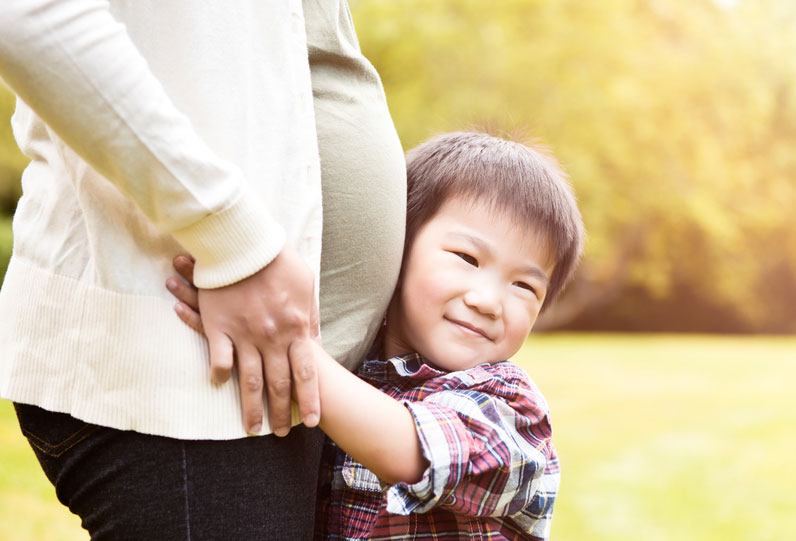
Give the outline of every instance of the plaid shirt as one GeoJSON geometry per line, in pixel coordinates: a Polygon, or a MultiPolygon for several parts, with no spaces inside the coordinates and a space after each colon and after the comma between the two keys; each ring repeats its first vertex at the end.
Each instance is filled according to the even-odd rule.
{"type": "Polygon", "coordinates": [[[416,353],[382,361],[367,361],[359,371],[360,377],[405,404],[413,416],[424,456],[430,463],[421,480],[414,484],[398,483],[389,487],[328,439],[324,452],[319,491],[317,539],[519,539],[542,540],[548,538],[553,507],[560,480],[559,464],[552,441],[548,406],[544,398],[525,372],[510,362],[481,365],[467,370],[447,373],[431,367],[416,353]]]}

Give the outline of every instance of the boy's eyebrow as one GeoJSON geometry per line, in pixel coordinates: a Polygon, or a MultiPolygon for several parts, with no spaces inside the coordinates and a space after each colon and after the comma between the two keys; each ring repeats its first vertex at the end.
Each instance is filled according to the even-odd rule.
{"type": "Polygon", "coordinates": [[[531,265],[533,266],[526,267],[520,270],[523,272],[538,278],[545,284],[545,287],[549,286],[549,278],[545,272],[542,269],[535,265],[531,265]]]}
{"type": "MultiPolygon", "coordinates": [[[[464,232],[452,232],[448,233],[448,237],[456,237],[470,242],[483,251],[491,255],[493,250],[489,243],[478,237],[464,232]]],[[[545,286],[549,285],[549,278],[542,268],[534,264],[520,267],[519,271],[524,274],[528,274],[537,278],[544,282],[545,286]]]]}

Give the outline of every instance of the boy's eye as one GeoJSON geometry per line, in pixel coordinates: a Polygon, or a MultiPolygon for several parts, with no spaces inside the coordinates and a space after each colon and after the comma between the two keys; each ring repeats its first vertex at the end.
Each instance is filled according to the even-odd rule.
{"type": "Polygon", "coordinates": [[[453,253],[462,259],[469,264],[478,267],[478,263],[476,259],[472,256],[468,254],[461,252],[455,252],[453,253]]]}
{"type": "Polygon", "coordinates": [[[536,293],[536,292],[535,288],[527,283],[518,281],[519,282],[514,282],[514,285],[518,287],[529,291],[534,294],[536,293]]]}

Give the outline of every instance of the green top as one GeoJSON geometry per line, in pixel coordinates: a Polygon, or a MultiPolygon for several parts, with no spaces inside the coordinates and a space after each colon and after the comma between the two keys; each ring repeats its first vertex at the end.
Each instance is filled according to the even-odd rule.
{"type": "Polygon", "coordinates": [[[398,277],[404,237],[406,184],[404,155],[390,116],[381,82],[375,69],[361,53],[347,4],[344,0],[338,2],[305,0],[303,4],[306,27],[322,174],[323,214],[323,236],[320,289],[322,335],[325,349],[336,359],[350,369],[359,365],[377,331],[398,277]]]}

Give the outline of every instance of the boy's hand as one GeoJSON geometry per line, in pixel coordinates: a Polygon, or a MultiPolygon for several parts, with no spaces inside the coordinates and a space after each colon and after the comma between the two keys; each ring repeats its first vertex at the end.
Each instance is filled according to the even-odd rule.
{"type": "Polygon", "coordinates": [[[233,362],[237,363],[244,420],[248,432],[259,433],[262,416],[262,394],[264,380],[267,390],[269,421],[274,433],[282,437],[290,430],[290,406],[291,390],[297,401],[302,418],[307,426],[316,426],[320,416],[316,367],[300,358],[295,359],[288,355],[290,344],[296,340],[302,340],[318,333],[317,309],[313,291],[304,292],[302,278],[312,280],[311,272],[301,272],[303,263],[290,248],[286,248],[272,263],[251,277],[226,287],[210,290],[197,290],[192,283],[194,261],[186,256],[177,256],[174,261],[175,268],[189,283],[170,277],[166,286],[180,301],[174,309],[185,323],[208,336],[213,380],[220,384],[230,378],[233,362]],[[297,293],[291,298],[289,291],[297,293]]]}

